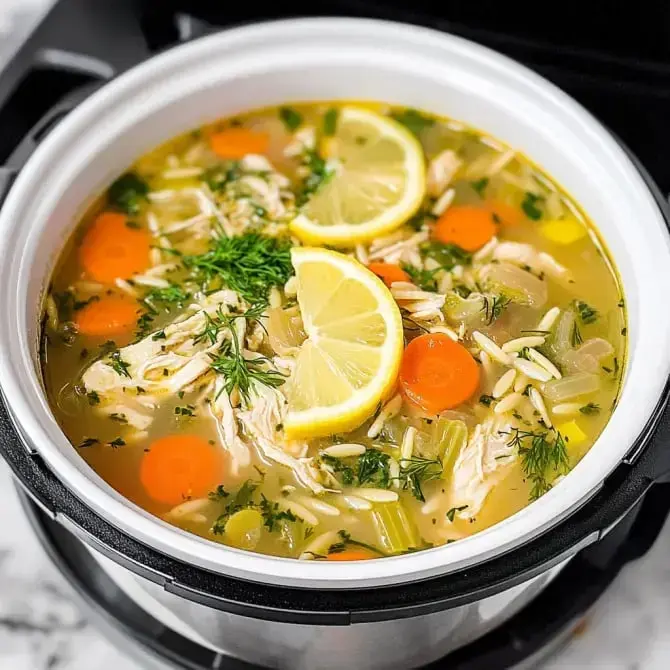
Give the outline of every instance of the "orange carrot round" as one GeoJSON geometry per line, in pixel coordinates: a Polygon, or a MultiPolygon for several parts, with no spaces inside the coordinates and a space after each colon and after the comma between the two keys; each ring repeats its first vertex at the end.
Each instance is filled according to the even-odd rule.
{"type": "Polygon", "coordinates": [[[146,230],[128,227],[126,215],[114,212],[103,212],[96,219],[85,235],[79,248],[79,260],[86,274],[94,280],[103,283],[113,283],[116,278],[128,278],[133,274],[143,272],[149,267],[150,237],[146,230]]]}
{"type": "Polygon", "coordinates": [[[454,244],[470,252],[476,251],[489,241],[496,234],[496,228],[491,211],[487,208],[469,205],[452,206],[443,213],[437,221],[433,230],[433,237],[441,242],[454,244]]]}
{"type": "Polygon", "coordinates": [[[409,275],[401,268],[397,265],[389,263],[379,262],[371,262],[367,267],[385,283],[389,288],[393,282],[406,282],[410,281],[409,275]]]}
{"type": "Polygon", "coordinates": [[[376,558],[379,557],[372,552],[361,548],[354,549],[348,549],[341,552],[332,553],[327,556],[327,561],[342,561],[365,560],[376,558]]]}
{"type": "Polygon", "coordinates": [[[400,389],[405,396],[430,414],[434,414],[457,406],[468,400],[478,390],[480,374],[478,366],[471,354],[460,344],[454,341],[445,334],[423,334],[411,341],[405,350],[400,371],[400,389]]]}
{"type": "Polygon", "coordinates": [[[117,296],[109,296],[89,303],[75,314],[75,323],[80,334],[95,337],[104,337],[126,333],[132,329],[137,322],[138,314],[138,307],[137,303],[129,299],[117,296]]]}
{"type": "Polygon", "coordinates": [[[170,505],[176,505],[188,499],[204,497],[220,483],[223,469],[223,462],[221,450],[200,437],[193,435],[171,435],[159,439],[153,442],[142,460],[140,470],[140,481],[150,497],[158,502],[170,505]]]}
{"type": "Polygon", "coordinates": [[[520,207],[515,207],[503,201],[498,200],[494,200],[487,203],[486,206],[492,213],[494,223],[502,225],[509,225],[514,226],[519,224],[523,219],[522,213],[520,207]]]}
{"type": "Polygon", "coordinates": [[[230,159],[240,159],[249,154],[263,154],[267,153],[269,146],[269,136],[265,133],[244,128],[238,127],[232,127],[212,135],[209,138],[211,149],[220,157],[230,159]]]}

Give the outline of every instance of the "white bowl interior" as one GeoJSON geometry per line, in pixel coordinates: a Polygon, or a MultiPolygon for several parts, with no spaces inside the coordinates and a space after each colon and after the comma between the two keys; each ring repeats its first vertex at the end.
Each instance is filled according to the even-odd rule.
{"type": "Polygon", "coordinates": [[[313,19],[280,22],[231,30],[167,52],[121,76],[80,106],[44,141],[19,177],[0,215],[1,258],[0,381],[10,408],[29,441],[76,494],[113,524],[153,547],[202,567],[246,578],[277,583],[327,587],[394,583],[448,572],[512,548],[553,525],[591,495],[636,440],[659,397],[670,368],[670,312],[658,309],[670,286],[669,242],[663,219],[645,184],[620,147],[580,106],[542,79],[498,54],[458,38],[418,28],[367,20],[313,19]],[[68,442],[51,415],[40,386],[37,355],[38,324],[41,299],[59,251],[86,205],[140,154],[175,135],[204,122],[253,108],[288,102],[336,99],[378,100],[427,110],[472,124],[529,156],[564,186],[597,225],[610,250],[624,285],[629,318],[629,348],[625,383],[618,408],[597,443],[571,474],[545,497],[497,526],[453,545],[387,560],[347,565],[277,559],[228,549],[175,529],[127,502],[92,472],[68,442]]]}

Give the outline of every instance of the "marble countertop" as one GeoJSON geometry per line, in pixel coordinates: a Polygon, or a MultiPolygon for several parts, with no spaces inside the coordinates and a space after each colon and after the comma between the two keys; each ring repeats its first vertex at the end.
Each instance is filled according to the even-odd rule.
{"type": "MultiPolygon", "coordinates": [[[[0,670],[143,670],[96,631],[77,608],[67,585],[42,550],[22,512],[7,467],[0,462],[0,639],[0,670]]],[[[611,670],[667,670],[670,664],[670,521],[648,555],[626,568],[598,604],[581,631],[544,665],[544,670],[562,670],[576,668],[593,668],[611,670]]],[[[51,1],[47,0],[0,0],[0,67],[51,1]]]]}

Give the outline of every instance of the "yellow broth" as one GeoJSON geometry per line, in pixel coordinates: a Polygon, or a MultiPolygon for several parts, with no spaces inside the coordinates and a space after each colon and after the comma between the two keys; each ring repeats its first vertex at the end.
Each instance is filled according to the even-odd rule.
{"type": "MultiPolygon", "coordinates": [[[[138,317],[148,310],[143,300],[153,288],[136,283],[118,285],[93,281],[81,265],[80,243],[101,211],[116,208],[105,194],[90,207],[63,253],[53,277],[44,330],[43,373],[50,404],[60,426],[86,462],[117,491],[146,510],[207,539],[273,555],[319,559],[352,548],[380,556],[456,541],[479,531],[522,509],[534,495],[519,448],[531,448],[532,437],[517,439],[511,465],[491,489],[474,515],[439,493],[448,487],[450,474],[446,463],[441,478],[431,478],[430,466],[419,476],[419,494],[408,479],[398,488],[384,466],[359,486],[396,489],[411,530],[404,546],[394,547],[373,519],[374,511],[389,504],[372,502],[360,511],[342,503],[342,493],[327,492],[317,497],[298,480],[290,469],[264,458],[248,436],[252,461],[235,475],[223,460],[215,479],[227,493],[203,498],[180,510],[149,495],[140,479],[141,464],[157,438],[177,434],[198,435],[223,450],[221,434],[208,406],[207,381],[197,380],[178,394],[162,396],[146,430],[135,430],[122,414],[102,415],[107,400],[90,394],[81,377],[96,359],[137,340],[137,325],[123,335],[86,336],[71,323],[90,301],[133,293],[138,317]],[[328,531],[339,533],[338,540],[309,556],[304,553],[314,538],[328,531]],[[224,526],[236,511],[257,510],[249,529],[224,526]],[[234,509],[235,494],[249,480],[256,489],[234,509]],[[425,500],[437,500],[433,509],[427,509],[425,500]],[[314,498],[327,506],[310,506],[314,498]]],[[[597,362],[598,389],[558,403],[545,399],[555,429],[548,430],[525,394],[507,441],[526,432],[554,437],[563,430],[569,439],[564,445],[572,469],[601,433],[616,402],[625,356],[625,310],[616,275],[593,226],[566,193],[531,161],[483,134],[461,124],[403,109],[388,109],[375,104],[374,109],[394,116],[419,137],[428,163],[450,148],[462,163],[447,187],[455,190],[451,205],[494,206],[515,221],[496,221],[499,241],[523,243],[548,254],[570,272],[570,281],[557,281],[545,274],[539,278],[546,287],[548,299],[538,310],[509,301],[489,320],[488,305],[462,333],[462,343],[481,359],[471,332],[476,329],[500,344],[517,337],[531,336],[549,307],[559,307],[561,315],[537,350],[553,359],[552,339],[563,315],[570,310],[575,315],[569,338],[572,350],[597,337],[608,341],[613,351],[597,362]],[[567,244],[546,235],[550,221],[582,225],[588,233],[567,244]],[[570,405],[563,414],[553,414],[555,405],[570,405]]],[[[255,111],[187,133],[139,158],[130,170],[146,184],[150,194],[200,189],[208,173],[225,163],[210,147],[211,136],[228,128],[246,128],[267,134],[266,154],[274,169],[290,179],[284,190],[297,192],[306,176],[303,157],[285,155],[296,130],[314,127],[319,138],[325,117],[339,105],[315,104],[255,111]]],[[[353,443],[378,451],[397,463],[404,433],[409,425],[417,428],[418,456],[434,461],[435,449],[429,442],[438,419],[404,403],[399,415],[387,421],[382,434],[373,439],[366,436],[375,416],[351,433],[310,440],[306,456],[319,459],[323,449],[338,443],[353,443]]],[[[134,228],[148,232],[155,247],[169,245],[183,255],[205,254],[213,240],[211,230],[193,234],[190,228],[162,237],[152,234],[152,218],[162,228],[199,216],[198,202],[185,196],[166,201],[140,194],[127,218],[134,228]]],[[[480,388],[465,405],[443,412],[442,420],[464,421],[471,441],[476,425],[493,416],[498,400],[490,396],[505,368],[491,361],[483,367],[480,388]]],[[[182,314],[195,297],[158,304],[143,336],[155,334],[182,314]]],[[[242,225],[241,234],[251,229],[267,235],[286,235],[287,218],[270,220],[262,206],[242,225]]],[[[175,264],[161,276],[177,287],[189,281],[190,270],[181,266],[181,256],[165,250],[154,255],[154,264],[175,264]]],[[[357,457],[329,460],[330,474],[346,490],[360,465],[357,457]]],[[[417,216],[399,230],[406,239],[422,228],[431,232],[437,218],[427,215],[423,221],[417,216]]],[[[281,311],[295,315],[294,299],[277,285],[281,311]]],[[[545,470],[547,488],[568,471],[550,467],[545,470]]],[[[405,322],[407,342],[423,331],[410,320],[405,322]]],[[[270,357],[275,354],[266,335],[257,351],[270,357]]],[[[461,324],[447,315],[445,324],[458,333],[461,324]]],[[[429,212],[438,198],[426,196],[423,211],[429,212]]],[[[441,273],[423,276],[428,284],[441,273]]]]}

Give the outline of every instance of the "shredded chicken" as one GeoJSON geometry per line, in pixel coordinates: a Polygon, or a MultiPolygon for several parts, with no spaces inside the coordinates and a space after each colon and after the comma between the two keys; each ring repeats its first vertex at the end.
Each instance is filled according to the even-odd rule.
{"type": "Polygon", "coordinates": [[[463,164],[462,160],[451,149],[443,151],[430,161],[427,172],[426,183],[428,194],[436,198],[440,197],[450,184],[456,174],[463,164]]]}
{"type": "Polygon", "coordinates": [[[249,448],[238,434],[238,426],[234,411],[229,396],[225,391],[223,378],[219,376],[215,382],[214,391],[214,400],[210,405],[211,411],[217,422],[218,430],[222,445],[229,452],[231,459],[231,471],[234,476],[238,476],[240,472],[249,466],[251,462],[251,454],[249,448]]]}
{"type": "Polygon", "coordinates": [[[484,423],[477,425],[467,445],[460,453],[455,463],[448,493],[451,503],[456,509],[461,508],[457,513],[459,517],[467,519],[475,517],[479,512],[492,489],[502,481],[518,457],[515,448],[508,445],[511,426],[506,419],[488,418],[484,423]]]}

